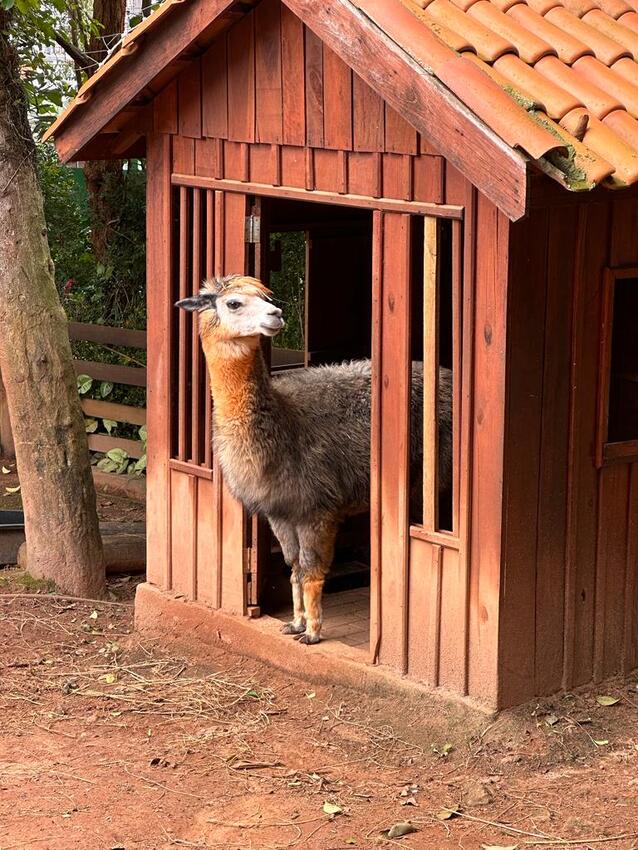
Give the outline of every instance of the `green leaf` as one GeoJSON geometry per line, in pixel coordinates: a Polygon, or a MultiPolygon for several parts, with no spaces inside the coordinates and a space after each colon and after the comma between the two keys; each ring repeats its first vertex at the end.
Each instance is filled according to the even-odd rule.
{"type": "Polygon", "coordinates": [[[118,465],[122,464],[123,462],[128,461],[129,457],[127,452],[121,448],[115,448],[110,450],[106,453],[106,457],[111,460],[118,465]]]}
{"type": "Polygon", "coordinates": [[[106,381],[102,381],[100,385],[99,391],[101,398],[106,398],[113,390],[114,386],[112,382],[106,381]]]}
{"type": "Polygon", "coordinates": [[[135,472],[142,472],[146,469],[147,465],[147,454],[143,454],[135,464],[135,472]]]}
{"type": "Polygon", "coordinates": [[[84,423],[85,421],[85,433],[93,433],[97,431],[98,427],[98,420],[91,418],[85,418],[84,423]]]}
{"type": "Polygon", "coordinates": [[[141,440],[145,443],[146,443],[147,439],[147,429],[146,425],[142,425],[139,429],[138,433],[141,440]]]}
{"type": "Polygon", "coordinates": [[[615,705],[620,702],[621,699],[607,695],[597,695],[596,700],[600,706],[611,706],[615,705]]]}
{"type": "Polygon", "coordinates": [[[110,473],[115,472],[118,466],[115,462],[111,460],[107,457],[103,457],[97,464],[97,468],[105,472],[110,473]]]}
{"type": "Polygon", "coordinates": [[[93,383],[93,379],[88,375],[82,374],[77,376],[77,383],[78,391],[81,395],[85,395],[91,388],[93,383]]]}
{"type": "Polygon", "coordinates": [[[102,420],[104,427],[109,435],[112,431],[112,430],[117,427],[117,422],[113,420],[107,419],[102,420]]]}
{"type": "Polygon", "coordinates": [[[7,11],[9,11],[14,5],[14,0],[2,0],[1,4],[3,8],[7,11]]]}

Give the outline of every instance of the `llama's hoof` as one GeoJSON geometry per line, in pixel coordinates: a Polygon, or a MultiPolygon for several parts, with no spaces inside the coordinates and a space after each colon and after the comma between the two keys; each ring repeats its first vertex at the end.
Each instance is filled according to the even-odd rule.
{"type": "Polygon", "coordinates": [[[302,634],[305,630],[305,624],[298,625],[293,622],[285,623],[281,628],[281,632],[286,635],[298,635],[302,634]]]}
{"type": "Polygon", "coordinates": [[[319,643],[321,639],[320,635],[314,634],[305,633],[295,638],[300,644],[310,645],[319,643]]]}

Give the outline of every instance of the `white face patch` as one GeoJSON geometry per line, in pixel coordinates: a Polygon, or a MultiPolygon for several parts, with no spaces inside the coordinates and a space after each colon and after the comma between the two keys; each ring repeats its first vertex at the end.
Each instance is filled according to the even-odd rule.
{"type": "Polygon", "coordinates": [[[227,333],[229,338],[237,338],[253,336],[260,334],[271,337],[276,335],[283,327],[282,311],[260,294],[238,289],[217,295],[216,308],[220,325],[227,333]]]}

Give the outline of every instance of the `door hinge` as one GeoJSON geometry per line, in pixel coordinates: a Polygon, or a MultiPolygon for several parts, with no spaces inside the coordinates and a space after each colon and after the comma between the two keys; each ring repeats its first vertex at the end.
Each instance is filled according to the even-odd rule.
{"type": "Polygon", "coordinates": [[[245,239],[246,243],[253,244],[260,242],[260,226],[261,224],[259,215],[250,215],[246,217],[245,224],[245,239]]]}

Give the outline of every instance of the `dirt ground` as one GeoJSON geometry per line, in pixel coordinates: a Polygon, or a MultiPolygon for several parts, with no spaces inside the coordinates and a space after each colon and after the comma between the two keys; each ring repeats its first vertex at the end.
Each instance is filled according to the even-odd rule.
{"type": "MultiPolygon", "coordinates": [[[[145,504],[119,495],[101,493],[97,491],[98,518],[102,521],[140,522],[145,520],[145,504]]],[[[0,510],[22,510],[22,504],[20,492],[11,493],[11,490],[17,487],[19,483],[15,461],[0,458],[0,510]],[[3,470],[7,470],[6,474],[3,470]]]]}
{"type": "Polygon", "coordinates": [[[117,850],[168,850],[172,848],[222,848],[226,850],[340,850],[398,846],[420,850],[569,846],[621,850],[638,847],[638,693],[635,680],[613,683],[493,718],[469,714],[464,722],[439,699],[425,705],[308,684],[266,666],[212,649],[205,668],[132,632],[132,602],[135,580],[124,577],[110,584],[111,603],[92,603],[25,593],[25,579],[18,570],[4,570],[0,584],[0,850],[117,850]],[[408,821],[416,831],[400,838],[382,831],[408,821]],[[599,705],[601,696],[620,700],[613,705],[599,705]]]}

